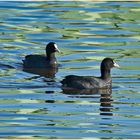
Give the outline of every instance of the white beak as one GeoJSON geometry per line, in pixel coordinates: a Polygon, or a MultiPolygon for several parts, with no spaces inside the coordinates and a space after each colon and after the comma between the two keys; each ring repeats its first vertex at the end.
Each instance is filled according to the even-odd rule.
{"type": "Polygon", "coordinates": [[[58,48],[56,44],[54,44],[56,51],[60,53],[61,52],[58,48]]]}
{"type": "Polygon", "coordinates": [[[119,68],[121,67],[116,63],[114,61],[114,67],[119,68]]]}

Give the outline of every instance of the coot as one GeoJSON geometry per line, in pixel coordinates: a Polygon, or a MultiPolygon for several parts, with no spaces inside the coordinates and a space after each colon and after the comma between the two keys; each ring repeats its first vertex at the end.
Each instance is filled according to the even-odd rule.
{"type": "Polygon", "coordinates": [[[101,71],[101,75],[100,77],[88,76],[81,76],[71,75],[67,76],[61,81],[62,85],[62,89],[66,88],[73,89],[86,89],[103,88],[108,88],[112,86],[112,81],[110,72],[111,68],[115,67],[119,67],[119,65],[118,64],[114,62],[112,58],[105,58],[101,63],[100,69],[101,71]]]}
{"type": "Polygon", "coordinates": [[[54,67],[58,66],[58,64],[55,56],[55,52],[60,52],[60,51],[57,46],[56,44],[57,43],[51,42],[47,44],[46,49],[46,55],[37,55],[35,54],[31,55],[27,55],[25,58],[25,60],[23,60],[23,67],[26,68],[43,68],[54,67]]]}

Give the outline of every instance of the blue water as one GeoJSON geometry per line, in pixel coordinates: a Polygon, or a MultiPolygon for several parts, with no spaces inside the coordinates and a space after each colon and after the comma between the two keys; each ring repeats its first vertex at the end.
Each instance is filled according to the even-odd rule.
{"type": "Polygon", "coordinates": [[[140,22],[140,18],[139,14],[140,8],[140,2],[108,2],[74,1],[24,2],[12,2],[0,1],[0,71],[0,138],[25,138],[29,139],[36,138],[65,138],[74,138],[78,139],[83,138],[114,138],[121,139],[140,138],[139,121],[140,123],[140,112],[139,108],[140,104],[140,44],[139,40],[140,22]],[[99,69],[101,60],[106,57],[112,57],[122,67],[119,69],[112,69],[112,75],[113,83],[112,91],[108,90],[88,91],[62,91],[60,82],[65,76],[70,74],[85,75],[100,75],[99,69]],[[47,43],[52,41],[56,42],[62,53],[56,55],[61,66],[55,76],[51,78],[37,74],[30,73],[23,71],[22,65],[22,61],[26,55],[34,53],[39,54],[45,53],[45,47],[47,43]]]}

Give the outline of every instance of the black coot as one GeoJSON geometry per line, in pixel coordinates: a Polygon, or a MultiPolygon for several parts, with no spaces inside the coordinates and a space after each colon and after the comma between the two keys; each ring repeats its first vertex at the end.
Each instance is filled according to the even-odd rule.
{"type": "Polygon", "coordinates": [[[100,66],[101,71],[101,75],[100,77],[88,76],[81,76],[71,75],[67,76],[61,81],[63,90],[64,88],[77,89],[86,89],[103,88],[108,88],[112,86],[112,81],[110,72],[111,70],[111,68],[115,67],[119,67],[119,65],[114,62],[112,58],[105,58],[101,63],[101,68],[100,66]]]}
{"type": "Polygon", "coordinates": [[[55,55],[55,52],[60,52],[60,51],[57,46],[54,42],[51,42],[47,44],[46,49],[46,55],[37,55],[35,54],[31,55],[27,55],[25,58],[25,60],[23,60],[23,67],[26,68],[44,68],[57,67],[58,65],[55,55]]]}

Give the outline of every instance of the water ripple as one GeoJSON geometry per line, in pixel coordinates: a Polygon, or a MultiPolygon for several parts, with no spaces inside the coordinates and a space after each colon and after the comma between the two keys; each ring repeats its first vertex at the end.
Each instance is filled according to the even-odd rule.
{"type": "Polygon", "coordinates": [[[140,59],[139,47],[140,49],[139,34],[140,21],[139,10],[140,2],[114,2],[68,1],[67,2],[59,1],[17,2],[0,1],[0,15],[1,19],[0,26],[0,60],[1,58],[0,67],[1,71],[0,76],[0,138],[5,139],[13,138],[42,139],[73,138],[78,139],[82,138],[125,139],[140,139],[140,134],[139,128],[140,114],[139,107],[140,93],[140,70],[139,63],[140,59]],[[118,62],[121,68],[112,70],[113,84],[112,90],[106,91],[101,90],[89,91],[62,91],[60,81],[65,76],[70,74],[85,75],[93,75],[100,76],[99,64],[104,57],[112,57],[118,62]],[[25,72],[22,67],[22,61],[27,54],[40,53],[44,54],[46,44],[51,41],[56,42],[63,53],[57,55],[57,59],[62,65],[53,79],[39,75],[25,72]]]}

